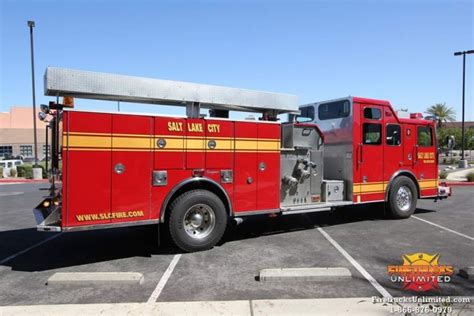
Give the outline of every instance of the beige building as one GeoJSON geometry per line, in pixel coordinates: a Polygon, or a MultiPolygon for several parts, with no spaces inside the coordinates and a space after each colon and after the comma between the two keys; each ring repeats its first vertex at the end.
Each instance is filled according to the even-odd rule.
{"type": "MultiPolygon", "coordinates": [[[[34,157],[34,153],[33,149],[34,145],[33,118],[32,107],[12,106],[9,112],[0,112],[0,159],[7,155],[11,155],[15,156],[20,155],[24,157],[34,157]]],[[[37,125],[38,159],[42,159],[46,153],[45,137],[46,124],[38,119],[36,115],[37,125]]],[[[40,111],[38,107],[36,111],[40,111]]]]}

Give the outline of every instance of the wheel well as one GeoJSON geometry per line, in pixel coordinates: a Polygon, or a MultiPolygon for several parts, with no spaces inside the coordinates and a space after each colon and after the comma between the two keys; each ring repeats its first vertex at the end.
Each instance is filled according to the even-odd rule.
{"type": "Polygon", "coordinates": [[[389,184],[386,189],[385,200],[386,201],[388,201],[389,193],[392,184],[395,179],[401,176],[405,176],[412,180],[416,187],[417,191],[417,198],[420,198],[420,193],[421,195],[419,184],[415,176],[410,172],[406,171],[403,171],[394,175],[393,175],[389,182],[389,184]]]}
{"type": "Polygon", "coordinates": [[[183,193],[191,190],[200,189],[209,191],[217,195],[225,205],[226,211],[228,215],[231,215],[231,207],[229,198],[226,193],[225,190],[216,183],[211,180],[204,181],[190,181],[181,185],[176,191],[170,192],[164,201],[162,207],[161,206],[160,222],[164,223],[167,219],[168,209],[172,202],[183,193]]]}

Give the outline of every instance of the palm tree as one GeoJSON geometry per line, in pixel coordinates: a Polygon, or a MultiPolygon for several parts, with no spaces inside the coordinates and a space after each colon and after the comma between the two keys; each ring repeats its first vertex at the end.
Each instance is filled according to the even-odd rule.
{"type": "Polygon", "coordinates": [[[438,119],[437,127],[440,128],[442,127],[443,123],[455,121],[455,112],[452,107],[450,107],[446,106],[446,103],[437,103],[437,104],[430,106],[426,111],[426,113],[437,117],[438,119]]]}

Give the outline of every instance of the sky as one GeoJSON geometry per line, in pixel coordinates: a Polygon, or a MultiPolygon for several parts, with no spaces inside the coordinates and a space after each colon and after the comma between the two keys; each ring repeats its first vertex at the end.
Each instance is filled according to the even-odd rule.
{"type": "MultiPolygon", "coordinates": [[[[453,56],[454,51],[474,49],[474,1],[383,0],[341,1],[169,1],[121,0],[115,1],[69,0],[0,0],[0,111],[6,111],[13,105],[29,106],[32,102],[28,20],[36,20],[34,32],[37,104],[46,103],[52,99],[43,95],[43,75],[47,66],[52,66],[201,83],[294,94],[298,96],[300,104],[332,99],[350,95],[387,100],[397,109],[408,108],[410,112],[423,112],[431,105],[444,102],[455,110],[457,119],[461,119],[462,73],[462,57],[453,56]]],[[[474,54],[466,57],[466,120],[474,120],[474,54]]],[[[183,108],[136,104],[121,104],[121,111],[184,114],[183,108]]],[[[76,100],[76,109],[116,111],[117,106],[115,102],[76,100]]]]}

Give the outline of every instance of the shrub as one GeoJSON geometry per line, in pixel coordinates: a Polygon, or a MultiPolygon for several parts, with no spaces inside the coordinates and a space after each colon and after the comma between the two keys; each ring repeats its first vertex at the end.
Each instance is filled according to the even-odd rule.
{"type": "Polygon", "coordinates": [[[16,177],[17,175],[17,170],[13,168],[11,168],[10,171],[10,177],[16,177]]]}
{"type": "Polygon", "coordinates": [[[447,177],[447,173],[446,171],[443,171],[439,172],[439,178],[442,179],[446,179],[447,177]]]}
{"type": "Polygon", "coordinates": [[[466,177],[468,182],[474,182],[474,172],[472,172],[468,174],[467,175],[466,177]]]}
{"type": "Polygon", "coordinates": [[[18,177],[24,177],[28,179],[31,179],[33,175],[32,170],[32,166],[27,164],[22,165],[18,166],[17,167],[18,177]]]}
{"type": "Polygon", "coordinates": [[[0,167],[0,178],[3,178],[3,167],[0,167]]]}

